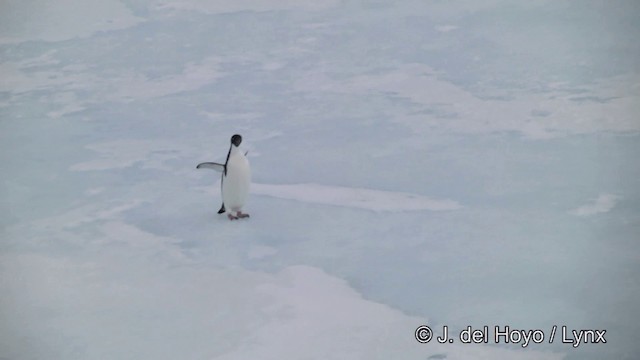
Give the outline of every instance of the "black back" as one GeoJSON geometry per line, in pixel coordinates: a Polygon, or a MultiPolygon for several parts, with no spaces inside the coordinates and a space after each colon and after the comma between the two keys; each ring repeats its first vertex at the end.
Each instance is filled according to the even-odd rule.
{"type": "Polygon", "coordinates": [[[224,174],[226,177],[227,173],[227,166],[230,155],[231,149],[233,145],[239,146],[242,142],[242,138],[240,134],[235,134],[231,137],[230,141],[231,143],[227,156],[224,166],[224,174]]]}
{"type": "MultiPolygon", "coordinates": [[[[222,190],[224,178],[227,174],[227,167],[230,155],[231,150],[233,145],[239,146],[242,141],[242,137],[238,134],[234,134],[231,138],[230,142],[231,142],[227,156],[224,165],[224,175],[221,180],[221,190],[222,190]]],[[[222,214],[226,211],[224,203],[222,203],[221,207],[218,212],[218,214],[222,214]]]]}

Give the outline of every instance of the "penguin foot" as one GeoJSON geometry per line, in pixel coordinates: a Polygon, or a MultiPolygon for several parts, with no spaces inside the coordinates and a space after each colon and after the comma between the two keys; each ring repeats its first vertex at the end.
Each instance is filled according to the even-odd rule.
{"type": "Polygon", "coordinates": [[[240,212],[237,213],[237,218],[248,218],[250,217],[249,214],[240,212]]]}
{"type": "Polygon", "coordinates": [[[236,220],[240,218],[231,214],[228,214],[229,221],[230,220],[236,220]]]}

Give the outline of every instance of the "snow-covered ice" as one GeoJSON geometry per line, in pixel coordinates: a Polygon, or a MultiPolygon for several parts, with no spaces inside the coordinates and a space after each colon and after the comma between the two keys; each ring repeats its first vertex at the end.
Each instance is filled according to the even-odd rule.
{"type": "Polygon", "coordinates": [[[54,2],[9,0],[0,6],[0,359],[530,359],[635,359],[639,357],[640,235],[640,85],[639,6],[636,1],[470,1],[335,1],[67,0],[54,2]],[[413,332],[422,325],[449,326],[454,336],[468,325],[543,330],[547,337],[553,325],[582,329],[606,329],[607,344],[585,344],[576,349],[563,343],[519,345],[417,343],[413,332]],[[252,218],[234,223],[215,213],[220,204],[220,173],[194,169],[202,161],[225,161],[230,134],[242,133],[254,180],[246,210],[252,218]]]}

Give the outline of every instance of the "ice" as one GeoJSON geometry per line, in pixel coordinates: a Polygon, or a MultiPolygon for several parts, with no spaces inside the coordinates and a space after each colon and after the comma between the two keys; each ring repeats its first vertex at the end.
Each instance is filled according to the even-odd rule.
{"type": "Polygon", "coordinates": [[[632,0],[614,3],[551,1],[516,3],[508,1],[332,1],[67,0],[54,2],[4,1],[0,11],[0,359],[568,359],[638,359],[640,276],[639,110],[640,7],[632,0]],[[417,343],[413,332],[424,323],[438,330],[446,324],[454,336],[465,327],[502,326],[549,333],[553,325],[606,330],[607,344],[586,344],[576,349],[560,342],[528,345],[417,343]],[[224,162],[231,134],[240,133],[252,167],[253,183],[246,210],[252,218],[233,222],[216,213],[220,205],[220,173],[194,168],[203,161],[224,162]]]}

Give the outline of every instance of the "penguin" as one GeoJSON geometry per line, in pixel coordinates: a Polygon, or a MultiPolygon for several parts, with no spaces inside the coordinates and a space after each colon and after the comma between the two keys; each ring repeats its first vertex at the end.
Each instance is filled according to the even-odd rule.
{"type": "Polygon", "coordinates": [[[213,162],[204,162],[197,165],[196,169],[205,168],[212,169],[222,173],[221,190],[223,202],[218,212],[219,215],[227,211],[229,220],[234,220],[244,218],[248,218],[249,214],[241,212],[248,196],[251,176],[249,162],[246,156],[247,153],[242,153],[238,148],[242,141],[241,135],[236,134],[231,137],[230,146],[225,163],[221,164],[213,162]]]}

